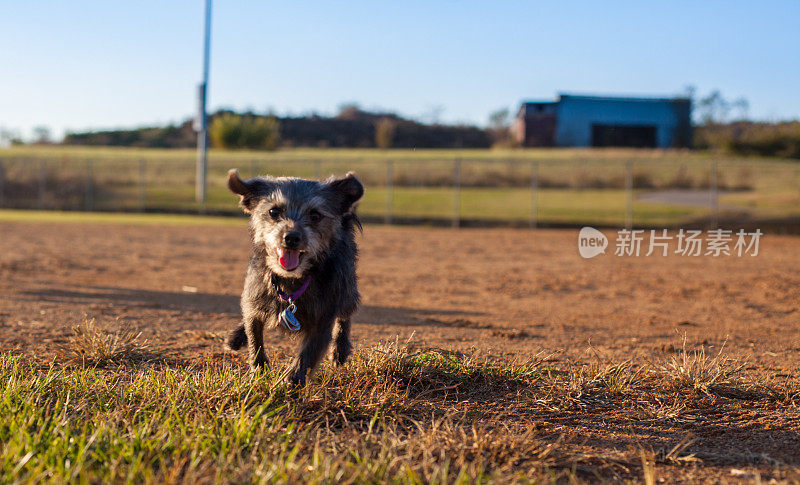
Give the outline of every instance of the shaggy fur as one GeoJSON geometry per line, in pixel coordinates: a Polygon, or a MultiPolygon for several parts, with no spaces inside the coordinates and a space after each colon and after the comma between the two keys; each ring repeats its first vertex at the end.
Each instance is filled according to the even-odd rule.
{"type": "Polygon", "coordinates": [[[350,319],[361,300],[357,288],[355,231],[361,227],[353,209],[365,190],[354,174],[323,182],[284,177],[260,177],[244,181],[240,179],[236,170],[230,170],[228,183],[230,190],[241,197],[240,205],[250,216],[250,231],[253,248],[241,300],[242,324],[227,335],[226,344],[232,351],[248,345],[251,368],[255,370],[269,366],[263,347],[263,332],[265,328],[277,328],[288,333],[277,318],[289,304],[279,298],[278,291],[288,294],[298,290],[310,275],[312,281],[297,302],[296,316],[302,327],[298,332],[301,342],[299,353],[292,363],[286,378],[287,382],[296,386],[304,386],[307,375],[330,347],[330,357],[336,365],[344,364],[352,349],[350,341],[350,319]],[[296,246],[301,252],[298,267],[288,272],[280,263],[279,251],[296,246]]]}

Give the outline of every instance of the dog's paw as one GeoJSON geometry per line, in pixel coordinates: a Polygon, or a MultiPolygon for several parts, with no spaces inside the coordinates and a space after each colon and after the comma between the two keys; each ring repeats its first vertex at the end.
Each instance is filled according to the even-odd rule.
{"type": "Polygon", "coordinates": [[[305,372],[300,373],[300,372],[295,371],[288,374],[284,379],[285,384],[289,390],[298,390],[303,388],[306,383],[306,379],[305,372]]]}
{"type": "Polygon", "coordinates": [[[269,361],[264,357],[260,357],[252,361],[250,365],[250,371],[253,373],[264,373],[269,371],[270,369],[269,361]]]}
{"type": "Polygon", "coordinates": [[[350,356],[352,352],[352,347],[349,345],[338,345],[332,348],[328,356],[330,361],[337,367],[344,365],[350,356]]]}
{"type": "Polygon", "coordinates": [[[344,365],[349,357],[351,352],[349,351],[345,351],[333,350],[329,355],[329,359],[334,366],[339,367],[344,365]]]}

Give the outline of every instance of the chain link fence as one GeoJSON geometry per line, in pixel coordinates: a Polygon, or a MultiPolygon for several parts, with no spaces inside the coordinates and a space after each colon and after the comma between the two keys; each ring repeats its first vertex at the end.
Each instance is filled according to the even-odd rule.
{"type": "Polygon", "coordinates": [[[318,178],[355,171],[368,189],[359,209],[366,221],[391,223],[422,223],[453,226],[496,225],[539,227],[590,225],[598,227],[668,227],[684,225],[715,226],[722,223],[762,221],[793,224],[800,215],[800,163],[760,160],[688,157],[595,158],[589,156],[553,159],[492,159],[454,155],[431,155],[415,158],[352,156],[341,159],[273,156],[258,158],[216,156],[210,159],[208,197],[204,207],[194,201],[195,166],[193,157],[167,155],[86,157],[51,154],[46,156],[0,157],[0,208],[14,209],[238,214],[235,197],[226,190],[226,170],[237,166],[244,177],[266,174],[318,178]]]}

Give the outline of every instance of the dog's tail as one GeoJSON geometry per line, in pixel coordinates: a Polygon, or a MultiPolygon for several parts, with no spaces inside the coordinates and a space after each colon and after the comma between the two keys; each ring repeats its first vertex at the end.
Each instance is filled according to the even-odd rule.
{"type": "Polygon", "coordinates": [[[242,348],[247,342],[247,338],[243,324],[236,328],[230,331],[227,335],[225,339],[225,343],[227,348],[231,350],[238,350],[242,348]]]}

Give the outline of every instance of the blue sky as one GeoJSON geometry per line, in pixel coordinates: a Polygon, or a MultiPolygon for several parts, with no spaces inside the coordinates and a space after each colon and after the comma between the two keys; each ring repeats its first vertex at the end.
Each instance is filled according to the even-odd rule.
{"type": "MultiPolygon", "coordinates": [[[[514,110],[523,99],[553,97],[558,92],[667,95],[681,93],[684,87],[693,84],[701,95],[718,88],[729,98],[747,97],[752,117],[767,119],[800,118],[800,1],[747,2],[743,1],[583,1],[567,2],[501,1],[247,1],[217,0],[214,5],[209,106],[299,114],[313,111],[332,115],[343,102],[356,102],[365,107],[389,109],[411,117],[430,118],[438,111],[441,121],[485,124],[489,113],[504,106],[514,110]]],[[[201,75],[202,0],[136,1],[37,1],[0,2],[0,126],[21,130],[26,136],[34,125],[49,125],[57,135],[68,129],[127,127],[180,121],[195,113],[195,89],[201,75]]]]}

